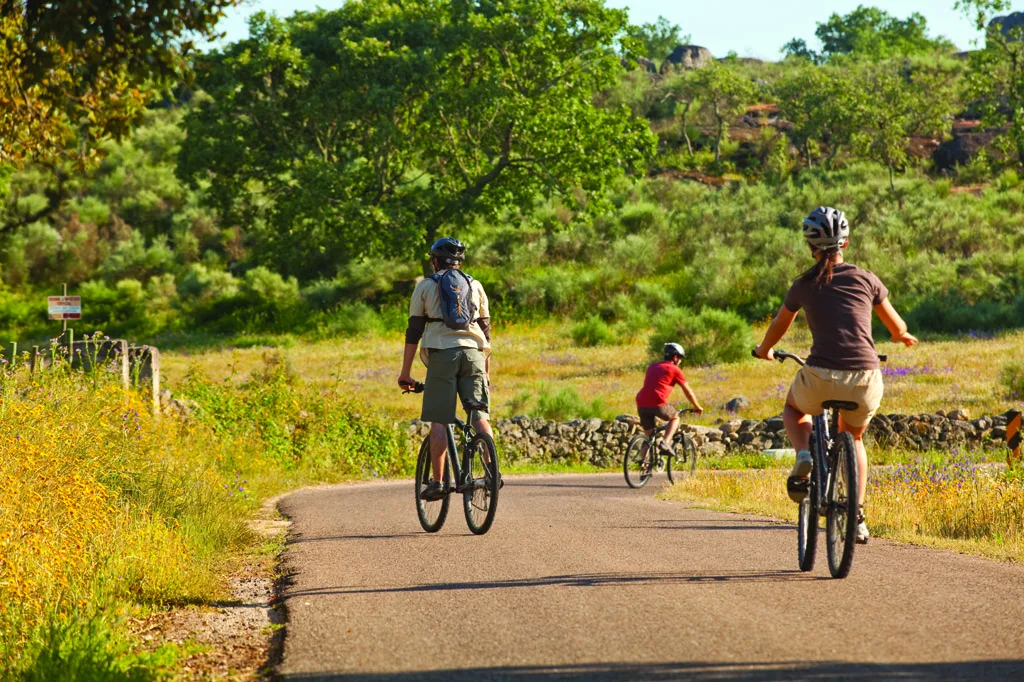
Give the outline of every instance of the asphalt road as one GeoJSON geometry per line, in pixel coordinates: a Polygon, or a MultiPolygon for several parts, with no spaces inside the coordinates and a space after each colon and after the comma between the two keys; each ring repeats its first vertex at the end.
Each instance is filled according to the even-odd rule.
{"type": "Polygon", "coordinates": [[[915,680],[948,679],[1024,680],[1024,567],[877,540],[858,548],[851,577],[842,581],[829,579],[822,538],[816,571],[805,575],[796,569],[796,527],[744,516],[710,512],[655,499],[658,485],[634,492],[616,475],[509,477],[493,529],[481,538],[468,533],[459,500],[454,500],[445,529],[433,536],[419,530],[411,482],[309,488],[286,497],[279,506],[294,521],[285,564],[292,577],[283,592],[289,619],[279,677],[283,680],[613,680],[915,680]]]}

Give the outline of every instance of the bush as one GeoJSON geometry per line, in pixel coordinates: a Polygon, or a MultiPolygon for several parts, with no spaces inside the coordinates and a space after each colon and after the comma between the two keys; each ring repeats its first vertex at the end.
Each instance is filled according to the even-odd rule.
{"type": "Polygon", "coordinates": [[[545,419],[564,421],[574,418],[582,418],[587,419],[597,417],[602,418],[606,416],[607,411],[603,401],[596,399],[588,403],[580,396],[574,387],[568,386],[553,392],[546,385],[537,393],[537,414],[545,419]]]}
{"type": "Polygon", "coordinates": [[[1010,399],[1015,400],[1019,400],[1024,399],[1024,360],[1019,359],[1015,359],[1006,362],[1002,367],[1000,375],[1000,379],[1003,386],[1007,389],[1010,399]]]}
{"type": "Polygon", "coordinates": [[[754,344],[751,329],[745,320],[734,312],[705,308],[695,315],[691,310],[676,308],[662,311],[657,320],[649,344],[651,354],[660,357],[665,343],[672,342],[681,343],[686,351],[686,363],[694,365],[735,362],[747,357],[754,344]]]}
{"type": "Polygon", "coordinates": [[[570,334],[573,340],[578,345],[588,347],[613,344],[617,338],[610,326],[597,315],[593,315],[575,324],[571,329],[570,334]]]}

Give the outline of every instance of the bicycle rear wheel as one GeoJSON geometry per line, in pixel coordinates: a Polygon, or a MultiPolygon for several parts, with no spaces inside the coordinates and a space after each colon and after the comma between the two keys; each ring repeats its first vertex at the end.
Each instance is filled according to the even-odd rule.
{"type": "Polygon", "coordinates": [[[674,450],[674,456],[669,457],[666,465],[667,469],[667,475],[670,482],[674,484],[680,478],[680,474],[687,474],[691,475],[694,473],[697,456],[697,452],[695,444],[691,438],[687,435],[683,435],[677,440],[674,450]],[[673,459],[676,463],[676,467],[675,476],[673,473],[673,459]]]}
{"type": "Polygon", "coordinates": [[[464,510],[468,526],[472,533],[479,535],[486,533],[492,525],[496,512],[501,481],[496,447],[491,437],[485,433],[477,433],[470,442],[470,458],[464,474],[472,486],[463,494],[464,510]]]}
{"type": "Polygon", "coordinates": [[[833,448],[834,465],[832,469],[832,480],[828,493],[826,519],[826,534],[829,569],[833,578],[845,578],[849,574],[853,561],[855,546],[859,501],[858,470],[854,439],[849,433],[838,433],[833,448]]]}
{"type": "Polygon", "coordinates": [[[630,488],[642,488],[652,476],[654,454],[649,440],[644,434],[637,434],[630,442],[624,456],[623,466],[625,479],[630,488]]]}
{"type": "MultiPolygon", "coordinates": [[[[446,494],[441,500],[429,501],[422,499],[421,494],[429,483],[432,477],[429,436],[423,439],[418,455],[417,462],[415,488],[415,495],[418,518],[423,529],[428,532],[433,533],[439,531],[445,523],[450,503],[450,495],[446,494]]],[[[446,464],[443,479],[443,486],[446,492],[451,489],[451,478],[453,469],[450,451],[446,455],[446,464]]]]}
{"type": "MultiPolygon", "coordinates": [[[[815,561],[819,522],[819,511],[816,506],[817,494],[818,467],[812,470],[807,496],[799,503],[798,530],[798,562],[800,570],[806,572],[813,570],[815,561]]],[[[815,445],[813,435],[810,446],[811,453],[815,452],[815,445]]]]}

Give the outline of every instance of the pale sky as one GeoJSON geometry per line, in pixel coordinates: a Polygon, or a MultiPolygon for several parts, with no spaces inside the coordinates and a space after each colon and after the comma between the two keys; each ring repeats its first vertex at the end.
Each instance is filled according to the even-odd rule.
{"type": "MultiPolygon", "coordinates": [[[[969,49],[979,36],[972,22],[953,10],[954,0],[796,0],[772,3],[765,0],[726,0],[695,2],[688,0],[606,0],[609,6],[628,7],[632,23],[654,22],[660,14],[682,28],[683,34],[692,34],[693,43],[707,47],[718,57],[735,50],[740,56],[772,60],[779,59],[781,46],[794,37],[804,38],[813,49],[819,46],[813,34],[817,23],[826,20],[834,11],[844,15],[861,4],[880,7],[901,19],[917,11],[927,18],[931,34],[946,36],[962,49],[969,49]]],[[[227,33],[226,42],[247,36],[247,17],[260,9],[287,16],[297,10],[332,9],[343,5],[345,0],[244,0],[243,5],[231,11],[219,28],[227,33]]],[[[1013,3],[1015,10],[1024,9],[1023,1],[1013,3]]]]}

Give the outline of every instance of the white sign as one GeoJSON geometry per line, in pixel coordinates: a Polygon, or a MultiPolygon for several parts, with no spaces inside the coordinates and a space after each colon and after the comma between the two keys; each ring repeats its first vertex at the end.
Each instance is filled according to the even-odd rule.
{"type": "Polygon", "coordinates": [[[81,297],[75,296],[52,296],[48,298],[48,310],[49,318],[53,320],[76,320],[81,319],[81,297]]]}

